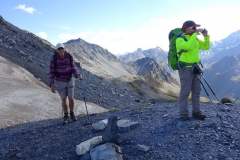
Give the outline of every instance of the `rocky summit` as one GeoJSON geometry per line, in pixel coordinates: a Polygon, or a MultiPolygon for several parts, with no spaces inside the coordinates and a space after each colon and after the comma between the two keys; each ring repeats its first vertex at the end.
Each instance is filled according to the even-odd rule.
{"type": "MultiPolygon", "coordinates": [[[[149,99],[140,92],[138,87],[133,90],[129,89],[126,83],[113,82],[103,76],[95,75],[86,68],[82,69],[77,61],[77,70],[84,75],[83,83],[86,100],[86,106],[91,102],[108,109],[109,111],[103,113],[86,115],[77,115],[78,121],[62,125],[62,117],[35,121],[28,120],[28,122],[7,127],[0,128],[0,159],[7,160],[18,159],[35,160],[67,159],[71,160],[78,159],[105,159],[100,157],[106,156],[105,151],[110,150],[112,155],[116,155],[117,159],[132,160],[157,160],[161,159],[180,160],[210,160],[222,159],[231,160],[237,160],[240,156],[240,120],[239,116],[240,112],[240,106],[236,104],[231,106],[217,104],[201,103],[201,107],[203,112],[207,117],[204,121],[196,119],[191,116],[190,120],[184,122],[179,116],[179,110],[176,101],[170,101],[163,99],[149,99]],[[84,153],[80,155],[76,153],[77,147],[84,142],[94,139],[94,137],[99,137],[98,143],[88,148],[84,153]],[[102,124],[96,128],[95,124],[102,124]],[[112,119],[111,123],[108,122],[112,119]]],[[[54,50],[54,46],[48,42],[29,32],[21,29],[9,23],[0,16],[0,55],[13,63],[26,69],[39,81],[45,83],[44,89],[50,92],[48,85],[48,80],[49,60],[54,50]]],[[[143,77],[145,82],[151,81],[154,76],[149,76],[153,74],[158,77],[158,83],[162,84],[162,79],[169,80],[163,72],[158,73],[158,71],[165,71],[152,60],[145,58],[146,61],[138,60],[133,66],[143,77]],[[150,74],[146,73],[147,69],[153,69],[150,74]],[[141,68],[140,64],[145,64],[146,68],[141,68]]],[[[92,57],[93,61],[97,61],[97,57],[104,57],[111,61],[115,61],[118,66],[121,62],[111,55],[108,51],[102,49],[98,46],[90,46],[81,40],[75,40],[73,45],[69,44],[69,49],[74,50],[74,45],[84,45],[76,51],[87,50],[95,54],[92,57]],[[101,55],[97,54],[101,51],[101,55]]],[[[83,88],[76,79],[75,97],[79,100],[83,100],[82,95],[83,88]]],[[[137,80],[128,85],[138,84],[147,87],[144,82],[137,80]]],[[[86,54],[82,63],[89,64],[87,60],[88,54],[86,54]]],[[[16,108],[21,102],[21,100],[15,102],[16,108]]],[[[189,113],[191,110],[192,106],[189,102],[189,113]]],[[[0,114],[8,115],[8,111],[0,114]]],[[[39,99],[39,101],[44,101],[44,99],[39,99]]],[[[102,71],[109,68],[105,67],[102,71]]],[[[104,158],[108,160],[111,158],[104,158]]]]}

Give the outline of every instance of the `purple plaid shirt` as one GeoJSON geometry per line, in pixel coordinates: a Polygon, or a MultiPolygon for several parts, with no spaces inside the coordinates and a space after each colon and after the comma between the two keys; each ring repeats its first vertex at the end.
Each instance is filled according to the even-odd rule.
{"type": "Polygon", "coordinates": [[[72,55],[69,54],[71,59],[72,59],[72,63],[70,66],[70,61],[68,57],[66,56],[62,59],[58,56],[57,60],[57,64],[55,68],[54,65],[54,54],[50,59],[50,64],[49,77],[49,81],[50,83],[54,83],[54,79],[58,80],[56,81],[68,82],[72,77],[72,75],[73,73],[76,78],[78,77],[78,73],[75,67],[74,62],[72,55]],[[57,72],[59,76],[57,77],[55,73],[57,72]],[[56,72],[55,70],[56,67],[56,72]]]}

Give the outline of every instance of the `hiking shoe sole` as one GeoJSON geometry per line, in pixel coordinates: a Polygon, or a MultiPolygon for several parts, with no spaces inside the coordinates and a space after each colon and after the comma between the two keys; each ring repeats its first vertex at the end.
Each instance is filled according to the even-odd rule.
{"type": "Polygon", "coordinates": [[[71,118],[73,122],[76,122],[77,120],[76,116],[75,118],[71,118]]]}
{"type": "Polygon", "coordinates": [[[64,120],[62,124],[64,125],[68,123],[69,123],[69,117],[64,117],[64,120]]]}
{"type": "Polygon", "coordinates": [[[206,116],[193,116],[193,118],[201,120],[205,120],[206,116]]]}
{"type": "Polygon", "coordinates": [[[181,115],[181,119],[186,120],[190,120],[190,117],[187,115],[181,115]]]}
{"type": "Polygon", "coordinates": [[[203,112],[199,112],[197,113],[193,113],[192,116],[194,118],[201,119],[199,120],[203,120],[207,117],[201,113],[203,112]]]}

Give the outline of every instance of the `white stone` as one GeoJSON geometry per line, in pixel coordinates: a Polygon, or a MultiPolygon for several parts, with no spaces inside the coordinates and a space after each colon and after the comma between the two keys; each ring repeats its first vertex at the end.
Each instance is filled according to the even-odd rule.
{"type": "Polygon", "coordinates": [[[105,127],[106,129],[106,127],[108,123],[108,119],[103,119],[105,120],[102,120],[96,123],[92,124],[92,127],[96,130],[103,130],[105,127]]]}
{"type": "Polygon", "coordinates": [[[119,127],[132,121],[130,120],[118,120],[117,123],[118,127],[119,127]]]}
{"type": "Polygon", "coordinates": [[[76,150],[76,154],[79,155],[83,155],[91,149],[96,146],[102,142],[102,136],[99,136],[95,137],[86,141],[83,142],[78,145],[77,144],[76,150]]]}
{"type": "Polygon", "coordinates": [[[150,150],[150,147],[143,145],[138,144],[137,147],[139,150],[146,152],[150,150]]]}

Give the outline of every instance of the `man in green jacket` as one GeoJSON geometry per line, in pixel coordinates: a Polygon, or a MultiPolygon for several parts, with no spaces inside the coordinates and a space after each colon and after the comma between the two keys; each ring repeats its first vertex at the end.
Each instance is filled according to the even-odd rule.
{"type": "Polygon", "coordinates": [[[192,116],[199,119],[205,119],[206,117],[207,116],[203,115],[200,109],[200,98],[201,86],[201,82],[198,76],[198,75],[193,73],[193,68],[194,64],[199,64],[200,62],[200,54],[199,49],[205,50],[209,50],[210,48],[210,37],[206,29],[200,29],[196,28],[201,26],[200,25],[195,23],[194,21],[187,21],[183,23],[182,30],[184,34],[185,40],[182,36],[178,38],[177,37],[176,44],[178,54],[181,50],[185,50],[180,55],[179,59],[179,63],[181,67],[178,71],[179,73],[181,87],[180,91],[179,100],[180,113],[181,117],[185,120],[190,120],[188,113],[187,99],[188,99],[191,90],[192,110],[192,116]],[[204,37],[204,41],[201,40],[197,38],[197,35],[200,35],[200,32],[204,37]]]}

